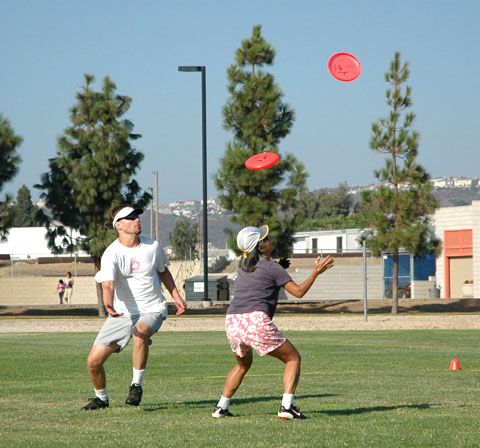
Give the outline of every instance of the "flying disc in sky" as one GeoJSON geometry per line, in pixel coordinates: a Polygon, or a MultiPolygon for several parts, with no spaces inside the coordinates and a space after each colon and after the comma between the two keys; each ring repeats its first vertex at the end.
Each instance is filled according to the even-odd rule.
{"type": "Polygon", "coordinates": [[[257,154],[250,157],[245,163],[245,168],[252,170],[261,170],[269,168],[275,165],[280,159],[279,154],[274,152],[265,152],[257,154]]]}
{"type": "Polygon", "coordinates": [[[361,72],[361,64],[359,60],[353,55],[349,53],[342,52],[332,55],[328,61],[327,67],[330,74],[336,79],[343,82],[349,82],[354,80],[360,76],[361,72]]]}

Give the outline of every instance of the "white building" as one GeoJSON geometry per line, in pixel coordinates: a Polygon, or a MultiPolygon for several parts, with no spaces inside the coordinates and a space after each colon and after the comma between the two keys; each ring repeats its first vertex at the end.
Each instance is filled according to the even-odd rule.
{"type": "Polygon", "coordinates": [[[310,253],[339,253],[344,252],[349,253],[362,252],[362,246],[358,241],[364,229],[341,229],[337,230],[313,231],[297,232],[293,235],[294,239],[293,254],[310,253]]]}
{"type": "Polygon", "coordinates": [[[459,188],[470,188],[472,184],[472,179],[462,178],[454,178],[453,181],[454,187],[459,188]]]}
{"type": "Polygon", "coordinates": [[[450,182],[445,178],[435,178],[437,179],[432,179],[432,183],[435,188],[445,188],[449,187],[451,182],[450,182]]]}
{"type": "MultiPolygon", "coordinates": [[[[6,240],[0,242],[0,255],[8,255],[13,259],[35,259],[41,257],[49,257],[53,255],[47,244],[47,236],[45,227],[14,227],[9,230],[6,240]]],[[[72,238],[77,238],[81,235],[76,231],[72,231],[72,238]]],[[[87,253],[81,251],[76,254],[82,256],[88,256],[87,253]]],[[[56,244],[60,245],[62,238],[57,238],[56,244]]]]}

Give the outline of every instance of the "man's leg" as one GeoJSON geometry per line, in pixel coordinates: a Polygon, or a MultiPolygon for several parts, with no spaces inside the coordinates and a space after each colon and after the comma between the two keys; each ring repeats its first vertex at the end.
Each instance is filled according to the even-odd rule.
{"type": "Polygon", "coordinates": [[[113,353],[118,350],[118,346],[115,344],[110,345],[97,345],[93,346],[88,356],[87,361],[87,366],[89,375],[93,385],[95,389],[104,389],[106,386],[106,378],[105,371],[103,366],[105,362],[109,357],[113,353]]]}
{"type": "Polygon", "coordinates": [[[95,391],[95,398],[90,401],[87,405],[82,408],[84,410],[94,410],[106,407],[108,407],[108,397],[106,389],[106,377],[103,365],[111,354],[115,352],[119,348],[117,344],[113,344],[109,345],[94,345],[91,350],[87,358],[87,369],[95,391]]]}
{"type": "Polygon", "coordinates": [[[132,357],[133,373],[133,377],[128,396],[125,403],[130,405],[137,406],[139,405],[142,397],[143,391],[142,387],[144,374],[147,363],[149,350],[149,339],[152,334],[151,328],[146,322],[139,321],[134,327],[132,332],[134,345],[132,357]]]}
{"type": "Polygon", "coordinates": [[[248,350],[243,358],[235,354],[236,364],[230,371],[225,382],[222,396],[213,411],[212,417],[217,418],[232,416],[228,409],[230,404],[231,399],[238,389],[243,381],[244,377],[252,365],[253,359],[252,350],[248,350]]]}
{"type": "Polygon", "coordinates": [[[133,349],[132,360],[133,368],[140,370],[144,370],[146,366],[148,358],[149,348],[149,339],[152,334],[152,331],[149,325],[144,322],[140,321],[134,326],[133,331],[133,341],[134,345],[133,349]]]}

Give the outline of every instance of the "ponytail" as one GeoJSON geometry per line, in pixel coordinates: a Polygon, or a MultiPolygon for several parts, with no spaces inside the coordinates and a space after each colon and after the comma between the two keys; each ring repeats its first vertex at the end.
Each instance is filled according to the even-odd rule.
{"type": "Polygon", "coordinates": [[[257,262],[258,263],[260,256],[259,246],[257,245],[254,249],[254,250],[249,253],[243,253],[241,258],[239,262],[239,268],[246,272],[251,272],[255,271],[256,267],[257,262]]]}
{"type": "Polygon", "coordinates": [[[260,240],[256,246],[250,253],[244,251],[241,258],[239,262],[239,268],[246,272],[251,272],[255,271],[258,262],[261,256],[261,251],[263,244],[264,240],[260,240]]]}

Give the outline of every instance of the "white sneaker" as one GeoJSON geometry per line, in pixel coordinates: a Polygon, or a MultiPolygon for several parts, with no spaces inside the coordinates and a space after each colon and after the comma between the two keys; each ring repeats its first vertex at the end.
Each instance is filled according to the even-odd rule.
{"type": "Polygon", "coordinates": [[[228,407],[227,409],[224,409],[218,406],[215,406],[213,411],[211,415],[214,418],[233,417],[233,414],[229,411],[228,407]]]}
{"type": "Polygon", "coordinates": [[[278,412],[278,417],[283,420],[298,419],[306,419],[307,417],[301,412],[299,408],[292,405],[289,409],[287,409],[283,406],[281,406],[278,412]]]}

